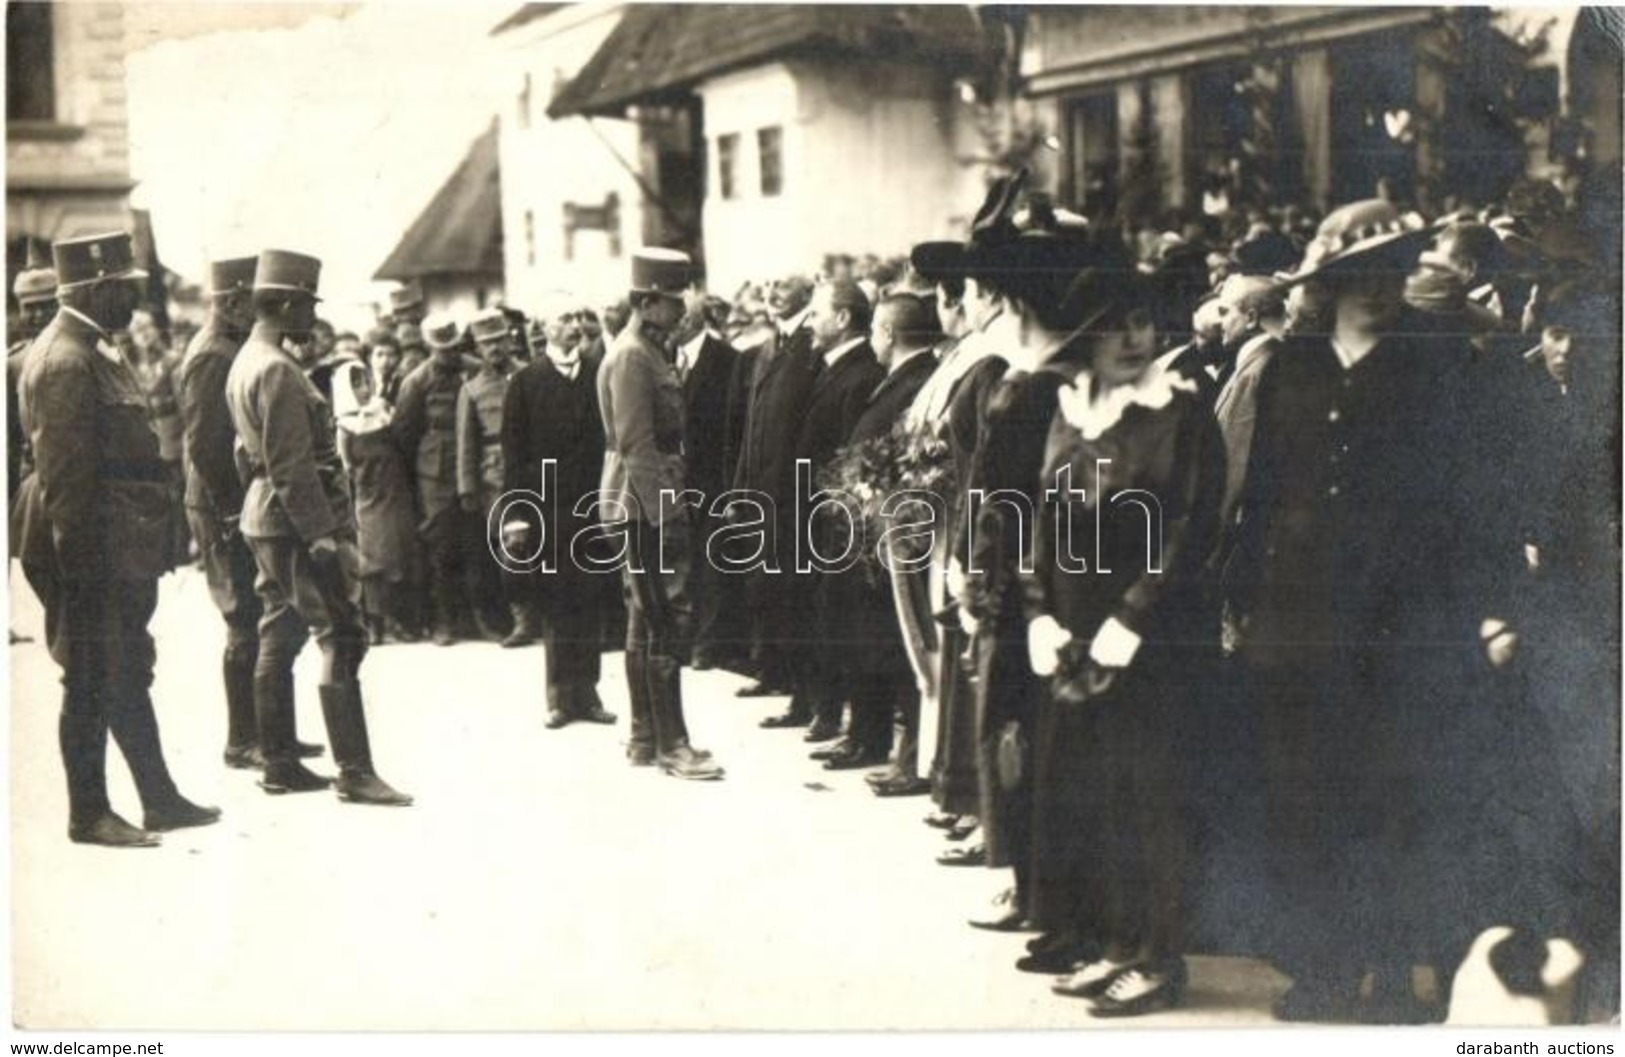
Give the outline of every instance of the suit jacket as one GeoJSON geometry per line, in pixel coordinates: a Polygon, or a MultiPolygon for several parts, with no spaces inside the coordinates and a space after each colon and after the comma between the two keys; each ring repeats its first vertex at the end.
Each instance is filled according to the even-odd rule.
{"type": "Polygon", "coordinates": [[[600,368],[597,383],[606,450],[602,489],[606,496],[619,495],[636,505],[627,513],[655,526],[686,517],[681,506],[661,501],[662,491],[681,492],[684,487],[684,408],[682,388],[670,363],[647,337],[628,326],[612,343],[600,368]]]}
{"type": "Polygon", "coordinates": [[[1245,356],[1239,357],[1234,370],[1220,389],[1213,409],[1226,449],[1227,481],[1220,510],[1220,524],[1226,526],[1232,522],[1246,472],[1256,420],[1257,390],[1265,368],[1281,347],[1279,342],[1267,336],[1255,346],[1250,342],[1242,347],[1245,356]]]}
{"type": "Polygon", "coordinates": [[[731,403],[743,395],[733,383],[740,355],[726,342],[707,334],[694,360],[681,380],[685,406],[685,468],[687,485],[705,493],[707,508],[714,498],[729,487],[735,469],[729,457],[737,457],[738,438],[743,430],[743,417],[731,403]]]}
{"type": "Polygon", "coordinates": [[[823,370],[822,358],[812,350],[810,332],[804,328],[795,332],[775,350],[758,355],[756,366],[757,375],[750,394],[744,438],[734,478],[734,488],[761,491],[781,506],[791,501],[794,485],[794,462],[800,423],[815,380],[823,370]]]}
{"type": "Polygon", "coordinates": [[[937,369],[937,362],[933,352],[927,350],[913,356],[886,375],[883,381],[870,393],[867,404],[855,423],[846,443],[855,444],[883,436],[900,425],[907,410],[937,369]]]}
{"type": "Polygon", "coordinates": [[[239,442],[239,469],[248,481],[240,523],[241,534],[251,538],[292,538],[309,543],[323,536],[355,533],[355,524],[348,482],[338,450],[331,409],[302,369],[281,347],[251,333],[227,375],[226,397],[239,442]]]}
{"type": "Polygon", "coordinates": [[[25,354],[19,389],[20,419],[34,453],[34,470],[19,488],[12,530],[22,562],[53,570],[61,578],[154,580],[169,568],[169,541],[175,516],[157,436],[150,422],[146,400],[129,365],[118,355],[107,336],[88,321],[64,309],[48,324],[25,354]]]}
{"type": "Polygon", "coordinates": [[[799,414],[800,429],[794,450],[794,459],[810,461],[813,480],[847,441],[873,394],[887,376],[866,340],[842,355],[833,366],[828,366],[818,375],[799,414]]]}
{"type": "Polygon", "coordinates": [[[221,518],[236,518],[242,509],[244,492],[233,457],[236,437],[226,396],[226,380],[244,338],[229,334],[212,318],[195,336],[184,354],[177,376],[180,413],[183,421],[186,481],[185,506],[221,518]]]}
{"type": "MultiPolygon", "coordinates": [[[[576,515],[577,503],[598,490],[604,471],[605,433],[599,407],[597,367],[583,360],[574,379],[568,378],[544,355],[515,373],[507,389],[502,410],[501,436],[505,490],[524,489],[541,494],[540,511],[546,533],[544,557],[555,558],[559,584],[579,585],[585,575],[570,558],[570,539],[597,521],[595,511],[576,515]],[[554,462],[553,476],[544,482],[544,466],[549,459],[554,462]]],[[[541,595],[550,603],[567,598],[556,588],[541,595]]],[[[529,523],[533,515],[523,507],[515,507],[513,515],[529,523]]]]}

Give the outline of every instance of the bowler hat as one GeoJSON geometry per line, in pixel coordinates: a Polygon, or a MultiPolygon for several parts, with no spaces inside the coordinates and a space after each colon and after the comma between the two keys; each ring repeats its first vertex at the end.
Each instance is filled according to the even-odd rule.
{"type": "Polygon", "coordinates": [[[470,327],[475,342],[505,339],[510,333],[509,322],[505,314],[498,308],[489,308],[482,311],[473,317],[470,327]]]}
{"type": "Polygon", "coordinates": [[[262,251],[258,257],[253,282],[254,291],[282,291],[303,293],[316,300],[321,300],[316,293],[321,267],[321,260],[304,254],[286,250],[268,249],[262,251]]]}
{"type": "Polygon", "coordinates": [[[30,268],[19,273],[14,283],[13,293],[19,305],[25,305],[55,299],[57,295],[58,281],[57,273],[51,268],[41,266],[30,268]]]}
{"type": "Polygon", "coordinates": [[[692,274],[692,260],[685,252],[657,247],[645,247],[634,252],[631,263],[631,292],[680,297],[688,285],[692,274]]]}
{"type": "Polygon", "coordinates": [[[1312,277],[1363,270],[1405,270],[1415,261],[1406,259],[1406,254],[1422,247],[1430,234],[1423,219],[1414,212],[1401,213],[1393,204],[1382,199],[1369,199],[1348,204],[1334,210],[1322,221],[1297,270],[1277,277],[1286,284],[1296,284],[1312,277]]]}
{"type": "Polygon", "coordinates": [[[218,297],[232,293],[252,290],[259,260],[254,257],[245,257],[219,260],[210,264],[210,274],[211,296],[218,297]]]}
{"type": "Polygon", "coordinates": [[[1274,231],[1267,231],[1247,239],[1236,245],[1228,259],[1234,273],[1251,276],[1270,276],[1292,269],[1301,256],[1301,248],[1285,235],[1274,231]]]}
{"type": "Polygon", "coordinates": [[[910,253],[910,263],[914,272],[927,281],[933,283],[944,280],[963,279],[966,274],[966,248],[963,243],[943,240],[934,240],[915,244],[910,253]]]}
{"type": "Polygon", "coordinates": [[[465,329],[461,323],[447,312],[436,312],[425,320],[422,329],[423,340],[429,348],[438,350],[452,348],[459,344],[465,336],[465,329]]]}
{"type": "Polygon", "coordinates": [[[405,283],[399,288],[391,291],[389,297],[392,310],[421,306],[424,302],[424,294],[420,283],[414,279],[405,283]]]}
{"type": "Polygon", "coordinates": [[[148,274],[134,266],[132,237],[123,231],[60,241],[53,244],[53,258],[60,291],[72,290],[106,280],[131,279],[145,279],[148,274]]]}

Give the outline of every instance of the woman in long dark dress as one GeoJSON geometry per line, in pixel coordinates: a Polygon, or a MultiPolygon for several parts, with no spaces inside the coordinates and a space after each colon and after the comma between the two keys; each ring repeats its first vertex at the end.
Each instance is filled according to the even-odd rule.
{"type": "Polygon", "coordinates": [[[1152,366],[1158,342],[1143,283],[1128,274],[1099,270],[1085,281],[1095,318],[1079,338],[1087,364],[1058,394],[1059,408],[1048,430],[1041,477],[1045,497],[1028,584],[1028,658],[1035,673],[1050,680],[1038,708],[1031,915],[1050,932],[1076,937],[1090,953],[1054,990],[1094,999],[1096,1016],[1134,1015],[1178,1004],[1184,983],[1182,949],[1189,848],[1186,767],[1197,728],[1192,721],[1200,677],[1218,650],[1217,627],[1202,599],[1200,575],[1216,538],[1226,473],[1221,435],[1190,381],[1152,366]]]}
{"type": "MultiPolygon", "coordinates": [[[[961,621],[971,639],[976,671],[976,721],[982,825],[987,866],[1014,871],[1013,919],[1025,911],[1030,858],[1031,748],[1041,686],[1027,662],[1021,570],[1030,558],[1044,446],[1059,389],[1066,383],[1070,332],[1082,322],[1083,307],[1071,294],[1076,275],[1100,255],[1080,224],[1066,224],[1040,202],[1030,203],[1020,227],[1012,218],[1020,176],[1005,186],[995,186],[973,232],[967,272],[1002,308],[1000,320],[987,335],[1008,365],[982,408],[968,483],[970,497],[984,497],[968,504],[969,538],[957,541],[961,574],[955,576],[961,621]]],[[[1017,968],[1050,972],[1049,958],[1074,959],[1070,951],[1021,958],[1017,968]]]]}

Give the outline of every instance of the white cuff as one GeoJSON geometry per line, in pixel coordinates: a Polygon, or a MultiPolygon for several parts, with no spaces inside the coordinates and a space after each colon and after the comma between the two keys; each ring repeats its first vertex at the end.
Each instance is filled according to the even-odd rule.
{"type": "Polygon", "coordinates": [[[1136,655],[1142,638],[1115,618],[1111,617],[1104,622],[1091,643],[1090,658],[1103,668],[1123,668],[1128,666],[1136,655]]]}

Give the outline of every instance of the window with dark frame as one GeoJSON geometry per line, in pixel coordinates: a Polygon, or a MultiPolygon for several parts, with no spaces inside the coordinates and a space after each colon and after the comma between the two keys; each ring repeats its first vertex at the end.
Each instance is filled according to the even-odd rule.
{"type": "Polygon", "coordinates": [[[783,135],[781,126],[774,126],[760,129],[757,134],[761,194],[766,198],[781,195],[783,187],[783,135]]]}
{"type": "Polygon", "coordinates": [[[738,197],[737,167],[739,151],[740,135],[731,133],[718,136],[717,144],[718,175],[720,196],[727,201],[738,197]]]}
{"type": "Polygon", "coordinates": [[[7,74],[6,105],[8,122],[50,122],[56,119],[54,83],[54,56],[51,3],[9,1],[6,6],[6,62],[7,74]]]}

